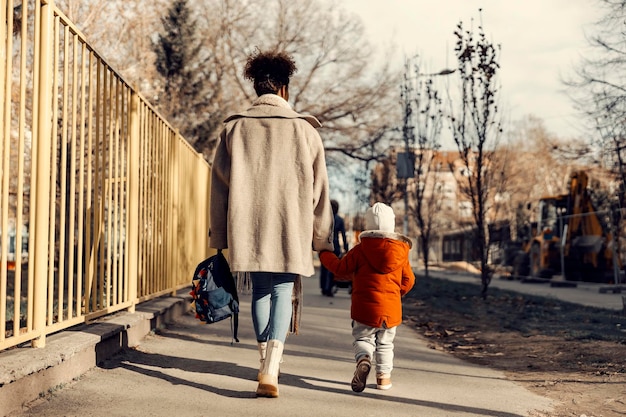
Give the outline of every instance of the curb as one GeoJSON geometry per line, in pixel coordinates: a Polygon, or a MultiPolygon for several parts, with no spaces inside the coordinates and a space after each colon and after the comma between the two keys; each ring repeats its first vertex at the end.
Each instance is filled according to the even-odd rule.
{"type": "Polygon", "coordinates": [[[0,353],[0,416],[5,416],[13,412],[19,412],[25,404],[33,401],[60,386],[78,378],[107,359],[126,348],[137,346],[146,335],[185,314],[189,311],[191,297],[187,295],[188,289],[180,289],[175,296],[165,296],[138,305],[134,313],[120,312],[104,317],[89,324],[78,325],[47,337],[46,347],[39,349],[28,346],[15,348],[0,353]]]}

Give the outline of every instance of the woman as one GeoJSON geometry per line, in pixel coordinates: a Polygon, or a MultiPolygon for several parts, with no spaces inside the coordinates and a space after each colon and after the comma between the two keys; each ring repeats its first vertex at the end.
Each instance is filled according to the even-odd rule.
{"type": "Polygon", "coordinates": [[[310,276],[314,274],[311,250],[333,250],[333,219],[323,145],[316,128],[322,127],[316,118],[295,113],[287,101],[289,81],[296,69],[294,60],[284,52],[257,52],[248,58],[244,72],[245,78],[252,81],[258,97],[249,109],[226,119],[217,149],[212,169],[210,224],[210,246],[219,249],[228,248],[230,268],[235,272],[248,272],[252,281],[252,319],[261,357],[257,397],[278,397],[278,368],[292,316],[292,293],[296,279],[301,275],[310,276]]]}

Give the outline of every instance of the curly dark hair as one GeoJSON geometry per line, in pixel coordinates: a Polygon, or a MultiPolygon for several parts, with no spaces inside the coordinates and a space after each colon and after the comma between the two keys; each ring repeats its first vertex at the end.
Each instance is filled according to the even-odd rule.
{"type": "Polygon", "coordinates": [[[281,87],[289,84],[289,79],[297,70],[295,62],[291,56],[284,52],[272,51],[262,52],[258,50],[248,57],[244,71],[244,77],[249,80],[253,81],[255,90],[257,95],[270,94],[275,94],[279,91],[281,87]]]}

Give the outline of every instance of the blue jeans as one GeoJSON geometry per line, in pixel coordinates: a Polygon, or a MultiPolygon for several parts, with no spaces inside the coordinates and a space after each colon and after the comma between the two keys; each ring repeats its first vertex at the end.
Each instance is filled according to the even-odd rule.
{"type": "Polygon", "coordinates": [[[292,293],[297,274],[284,273],[252,272],[250,274],[253,288],[252,293],[252,316],[255,333],[258,342],[264,342],[275,339],[284,343],[288,332],[291,321],[293,309],[292,304],[292,293]]]}

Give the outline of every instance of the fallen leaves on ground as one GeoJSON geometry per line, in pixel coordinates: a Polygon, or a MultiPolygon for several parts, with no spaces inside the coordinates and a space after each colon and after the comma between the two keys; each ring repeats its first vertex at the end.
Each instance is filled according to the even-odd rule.
{"type": "Polygon", "coordinates": [[[507,291],[490,287],[486,299],[481,298],[479,285],[459,283],[441,279],[419,277],[415,287],[404,299],[405,322],[427,339],[431,348],[447,352],[469,361],[504,371],[509,379],[516,381],[534,392],[555,400],[560,404],[550,416],[574,416],[616,417],[626,415],[626,317],[617,312],[507,291]]]}

